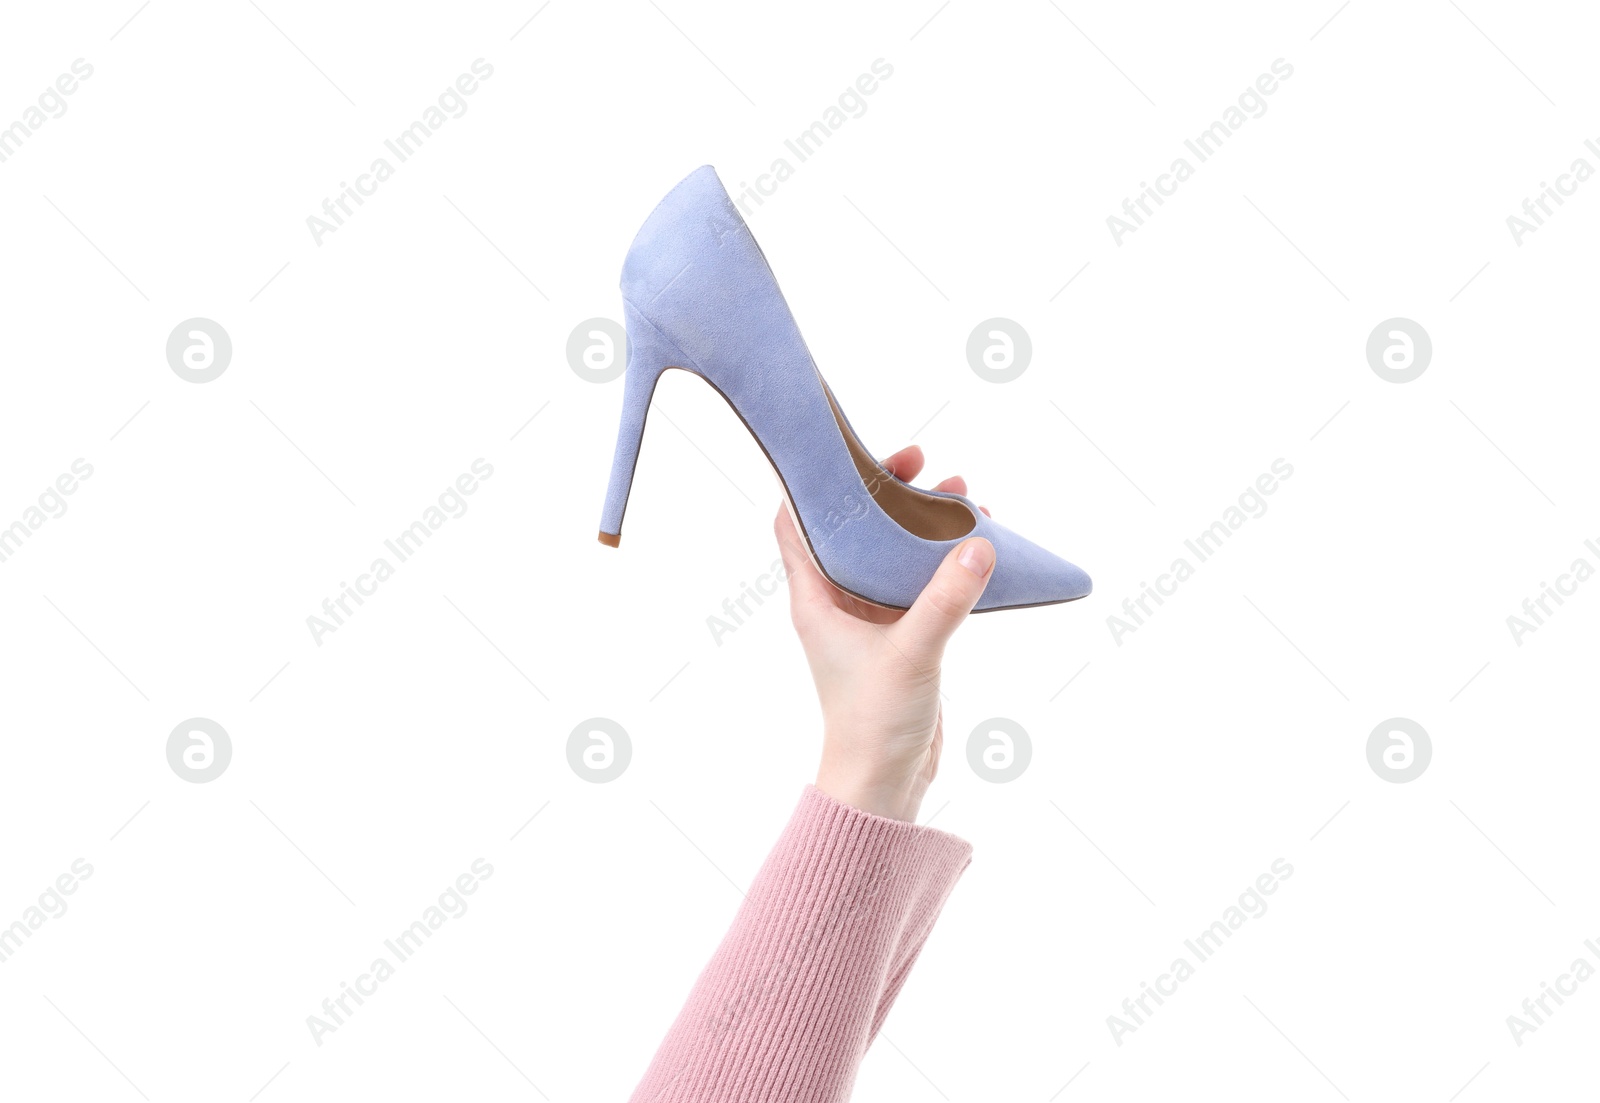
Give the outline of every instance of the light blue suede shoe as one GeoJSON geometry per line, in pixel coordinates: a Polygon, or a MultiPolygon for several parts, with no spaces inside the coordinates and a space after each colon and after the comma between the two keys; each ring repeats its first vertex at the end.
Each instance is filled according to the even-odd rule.
{"type": "Polygon", "coordinates": [[[683,180],[662,200],[640,229],[625,260],[621,282],[628,342],[624,408],[598,539],[617,547],[650,401],[661,373],[670,367],[690,371],[714,387],[735,410],[772,462],[814,564],[836,587],[874,604],[899,610],[909,607],[953,547],[969,536],[986,537],[996,549],[996,565],[975,612],[1071,601],[1091,592],[1086,572],[997,524],[962,495],[917,489],[889,474],[861,443],[816,367],[764,256],[711,166],[703,166],[683,180]]]}

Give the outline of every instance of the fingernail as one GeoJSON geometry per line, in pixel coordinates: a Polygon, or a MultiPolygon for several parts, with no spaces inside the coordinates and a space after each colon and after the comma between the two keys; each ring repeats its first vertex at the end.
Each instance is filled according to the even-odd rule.
{"type": "Polygon", "coordinates": [[[958,561],[964,567],[980,578],[986,577],[994,563],[993,547],[985,539],[974,539],[966,543],[958,554],[958,561]]]}

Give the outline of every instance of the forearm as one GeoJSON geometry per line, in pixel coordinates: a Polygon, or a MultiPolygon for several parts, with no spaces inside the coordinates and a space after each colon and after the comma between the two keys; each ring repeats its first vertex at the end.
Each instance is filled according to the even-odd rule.
{"type": "Polygon", "coordinates": [[[951,890],[971,859],[971,845],[945,832],[862,811],[808,784],[787,827],[756,878],[728,933],[702,974],[632,1098],[633,1103],[838,1103],[848,1098],[861,1059],[894,1000],[951,890]]]}

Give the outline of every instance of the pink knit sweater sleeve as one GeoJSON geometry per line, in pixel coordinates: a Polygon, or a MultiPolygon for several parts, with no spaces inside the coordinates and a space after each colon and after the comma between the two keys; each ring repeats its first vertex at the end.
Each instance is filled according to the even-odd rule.
{"type": "Polygon", "coordinates": [[[875,815],[842,803],[808,784],[790,821],[757,876],[730,929],[697,982],[634,1094],[630,1103],[837,1103],[848,1099],[860,1061],[887,1014],[951,890],[971,859],[971,844],[943,831],[875,815]]]}

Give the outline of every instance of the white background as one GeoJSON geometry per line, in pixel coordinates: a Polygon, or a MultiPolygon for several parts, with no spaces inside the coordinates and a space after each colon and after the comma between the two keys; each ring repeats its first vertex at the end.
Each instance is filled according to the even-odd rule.
{"type": "Polygon", "coordinates": [[[0,523],[11,524],[80,456],[95,472],[0,570],[6,734],[0,785],[0,925],[14,921],[79,857],[95,872],[0,968],[1,1093],[21,1100],[625,1099],[815,768],[818,711],[785,610],[770,603],[718,645],[706,620],[773,562],[776,492],[759,451],[711,390],[672,372],[659,391],[619,552],[594,542],[622,387],[584,381],[566,363],[567,336],[585,318],[620,315],[615,278],[636,226],[677,179],[707,161],[737,191],[882,57],[894,76],[750,218],[825,375],[874,451],[922,443],[932,480],[959,472],[1000,520],[1087,568],[1097,587],[1085,602],[975,618],[945,663],[948,755],[922,813],[977,851],[859,1078],[858,1099],[1527,1100],[1591,1091],[1600,981],[1588,983],[1519,1048],[1505,1022],[1598,938],[1593,671],[1600,582],[1589,583],[1518,646],[1505,621],[1600,537],[1595,499],[1594,262],[1600,183],[1590,181],[1519,246],[1505,220],[1600,137],[1593,15],[1578,5],[1485,3],[1140,5],[926,3],[366,5],[126,2],[8,7],[0,33],[0,122],[16,118],[79,57],[95,74],[1,168],[5,400],[0,406],[0,523]],[[1295,874],[1198,974],[1119,1047],[1105,1023],[1279,857],[1295,874]],[[1144,227],[1116,244],[1104,221],[1281,57],[1295,73],[1144,227]],[[319,1047],[305,1023],[479,857],[495,872],[424,948],[319,1047]],[[1106,621],[1281,456],[1295,474],[1141,629],[1116,643],[1106,621]],[[495,70],[454,118],[320,246],[305,222],[480,57],[495,70]],[[316,643],[305,622],[480,457],[494,476],[339,630],[316,643]],[[994,315],[1027,327],[1035,358],[1015,383],[985,383],[966,364],[967,334],[994,315]],[[966,733],[997,715],[1029,731],[1033,764],[1012,784],[989,784],[966,765],[966,733]],[[165,362],[167,334],[196,315],[227,328],[234,359],[216,382],[186,383],[165,362]],[[1366,363],[1368,333],[1396,315],[1427,328],[1434,360],[1415,383],[1385,382],[1366,363]],[[568,732],[594,715],[626,727],[634,759],[609,785],[583,781],[566,763],[568,732]],[[190,716],[222,724],[234,755],[220,779],[193,785],[167,765],[167,734],[190,716]],[[1434,759],[1417,781],[1392,784],[1367,765],[1368,733],[1398,715],[1428,730],[1434,759]]]}

